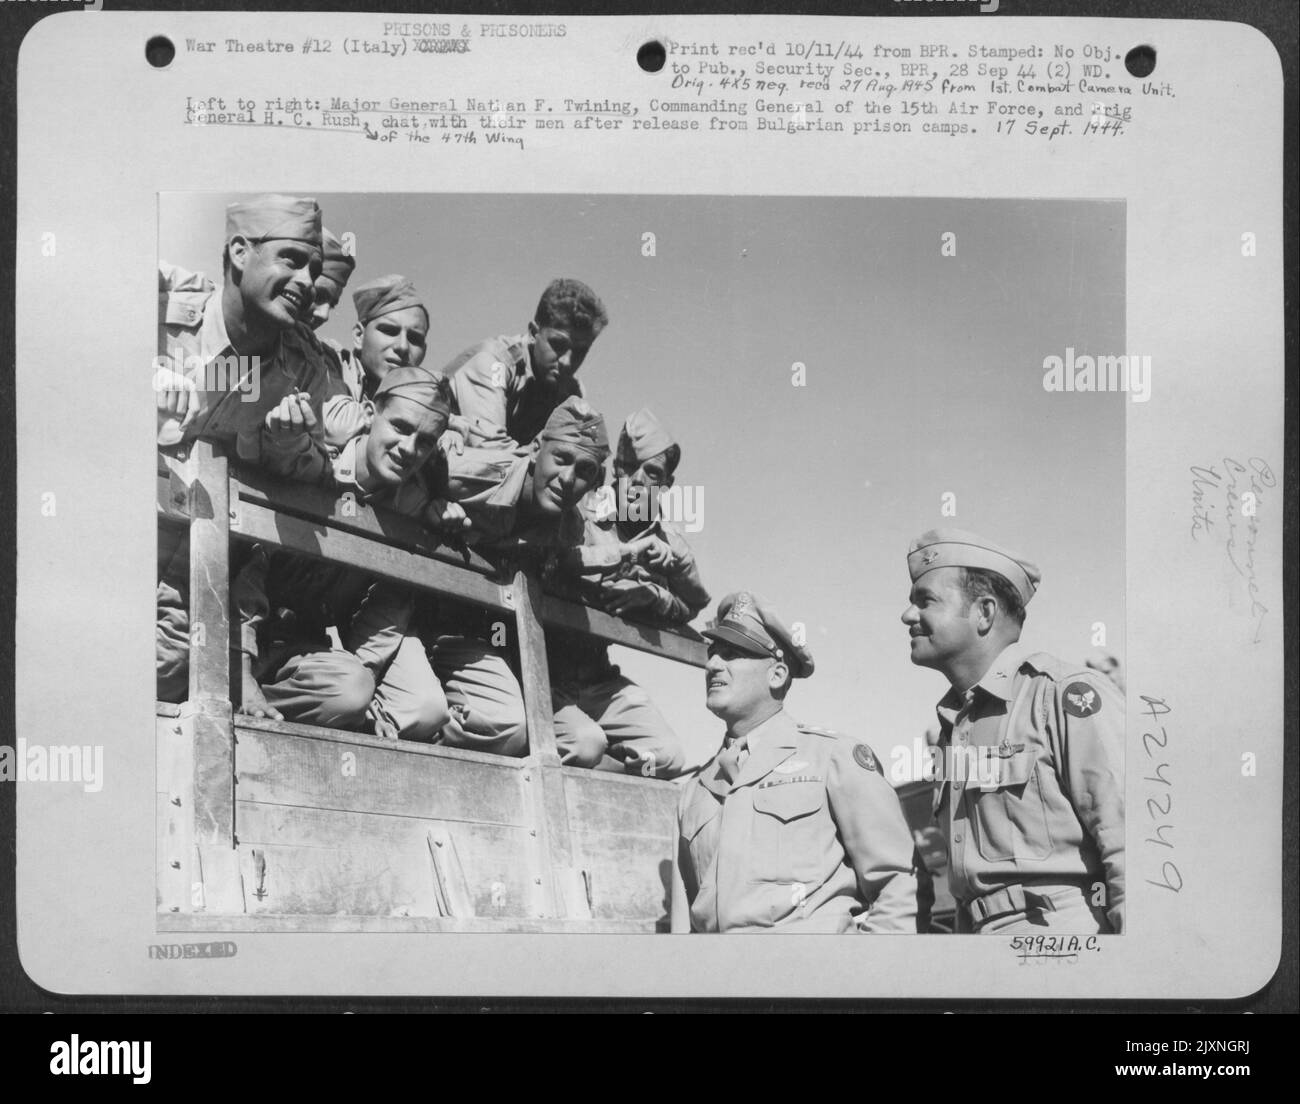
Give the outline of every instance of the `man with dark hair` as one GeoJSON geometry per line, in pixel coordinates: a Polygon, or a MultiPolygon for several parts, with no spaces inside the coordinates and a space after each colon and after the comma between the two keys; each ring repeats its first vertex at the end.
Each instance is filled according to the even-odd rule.
{"type": "Polygon", "coordinates": [[[952,687],[936,706],[941,728],[936,757],[935,812],[949,849],[949,885],[959,907],[958,931],[1006,934],[1054,931],[1085,933],[1122,931],[1124,894],[1123,703],[1106,678],[1043,653],[1032,653],[1019,643],[1026,605],[1037,590],[1041,574],[1033,564],[967,531],[947,529],[926,532],[912,542],[906,559],[913,584],[902,620],[910,632],[911,662],[942,672],[952,687]]]}
{"type": "MultiPolygon", "coordinates": [[[[614,459],[615,488],[594,507],[592,494],[584,505],[585,527],[583,545],[560,552],[556,564],[557,582],[574,590],[580,599],[613,613],[668,626],[685,625],[709,603],[693,554],[678,526],[659,515],[659,494],[672,486],[682,450],[652,411],[642,408],[626,418],[614,459]]],[[[686,762],[680,740],[643,688],[622,675],[603,642],[582,634],[550,630],[546,639],[557,739],[580,733],[584,744],[607,744],[607,755],[627,773],[674,779],[686,762]]]]}
{"type": "Polygon", "coordinates": [[[550,414],[563,400],[585,393],[575,376],[590,348],[609,321],[604,305],[588,286],[574,279],[555,279],[545,288],[525,335],[490,339],[463,352],[442,370],[451,380],[457,410],[449,428],[459,434],[465,445],[509,449],[530,443],[544,426],[550,414]]]}
{"type": "Polygon", "coordinates": [[[401,275],[393,274],[367,282],[354,290],[353,298],[357,319],[353,329],[353,347],[350,353],[340,352],[336,358],[338,374],[333,383],[331,397],[324,403],[324,440],[331,449],[339,449],[362,430],[366,417],[363,403],[374,396],[380,383],[396,367],[421,367],[427,350],[427,337],[430,325],[429,313],[411,281],[401,275]]]}
{"type": "Polygon", "coordinates": [[[678,858],[674,873],[672,921],[673,931],[722,932],[795,931],[820,932],[916,932],[916,884],[913,872],[914,845],[897,797],[869,745],[794,721],[783,707],[792,679],[811,676],[814,662],[807,649],[762,600],[744,590],[721,600],[716,624],[703,634],[711,640],[706,671],[706,707],[727,725],[722,751],[682,788],[678,808],[678,858]]]}

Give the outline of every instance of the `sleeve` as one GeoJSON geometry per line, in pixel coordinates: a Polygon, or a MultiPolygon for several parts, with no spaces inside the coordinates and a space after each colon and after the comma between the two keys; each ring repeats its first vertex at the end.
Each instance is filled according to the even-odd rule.
{"type": "Polygon", "coordinates": [[[857,920],[858,930],[874,933],[917,932],[917,885],[912,866],[915,847],[896,794],[884,776],[879,760],[866,744],[838,739],[827,766],[827,785],[830,808],[849,861],[857,877],[859,891],[868,908],[857,920]]]}
{"type": "Polygon", "coordinates": [[[468,445],[508,449],[516,447],[507,430],[507,408],[508,382],[514,371],[503,350],[494,343],[489,343],[468,356],[458,367],[455,360],[447,369],[458,416],[456,427],[464,436],[468,445]]]}
{"type": "Polygon", "coordinates": [[[1123,747],[1125,721],[1123,699],[1105,676],[1080,672],[1050,684],[1053,692],[1051,745],[1057,760],[1061,785],[1081,824],[1098,849],[1106,880],[1106,910],[1115,933],[1122,933],[1125,878],[1123,747]]]}
{"type": "Polygon", "coordinates": [[[689,845],[682,828],[685,811],[693,783],[690,779],[681,787],[675,821],[675,845],[671,872],[670,909],[670,933],[683,934],[692,932],[691,904],[697,892],[689,845]]]}
{"type": "Polygon", "coordinates": [[[673,618],[683,623],[688,622],[700,613],[710,602],[710,595],[703,585],[693,552],[685,538],[673,528],[664,527],[664,531],[674,555],[674,564],[669,575],[669,588],[686,614],[673,618]]]}
{"type": "Polygon", "coordinates": [[[317,423],[315,430],[277,441],[265,426],[265,418],[260,429],[260,465],[273,474],[298,482],[327,483],[331,476],[330,457],[324,439],[324,404],[330,393],[329,372],[324,353],[309,331],[300,324],[301,334],[296,331],[284,338],[286,356],[292,355],[299,359],[296,386],[308,394],[312,411],[317,423]]]}
{"type": "Polygon", "coordinates": [[[323,439],[326,446],[334,450],[340,449],[350,440],[366,430],[366,414],[363,404],[345,390],[341,393],[332,395],[324,400],[322,411],[323,439]]]}
{"type": "Polygon", "coordinates": [[[253,546],[242,565],[238,569],[231,587],[232,606],[237,609],[240,623],[240,650],[255,659],[258,655],[257,632],[260,625],[266,621],[269,611],[266,583],[268,560],[263,546],[258,544],[253,546]]]}

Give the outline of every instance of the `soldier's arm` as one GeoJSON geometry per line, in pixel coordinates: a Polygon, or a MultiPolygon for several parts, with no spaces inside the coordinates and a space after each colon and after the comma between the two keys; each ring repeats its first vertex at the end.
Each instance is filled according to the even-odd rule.
{"type": "Polygon", "coordinates": [[[267,703],[253,672],[253,666],[258,654],[257,630],[269,614],[267,579],[268,561],[263,545],[253,546],[238,569],[231,588],[232,604],[237,611],[240,621],[240,696],[238,712],[280,720],[282,715],[267,703]]]}
{"type": "Polygon", "coordinates": [[[1122,933],[1125,876],[1123,742],[1125,721],[1123,699],[1105,676],[1090,672],[1073,674],[1052,684],[1053,749],[1059,765],[1061,783],[1082,826],[1096,844],[1104,870],[1106,886],[1105,907],[1115,933],[1122,933]],[[1090,690],[1097,696],[1091,702],[1085,697],[1090,690]]]}
{"type": "Polygon", "coordinates": [[[710,595],[703,585],[693,551],[683,535],[671,527],[664,527],[664,531],[674,555],[673,562],[669,569],[669,587],[685,611],[685,615],[674,618],[684,624],[699,614],[710,602],[710,595]]]}
{"type": "Polygon", "coordinates": [[[884,776],[879,760],[866,744],[839,738],[829,760],[827,783],[831,813],[837,825],[845,851],[856,874],[860,895],[867,908],[857,921],[859,930],[875,933],[917,932],[917,887],[912,865],[915,848],[896,794],[884,776]]]}
{"type": "Polygon", "coordinates": [[[690,783],[683,783],[678,796],[675,839],[671,875],[670,910],[670,932],[676,934],[690,933],[692,929],[690,906],[695,894],[692,862],[688,842],[682,833],[683,813],[688,800],[690,783]],[[692,882],[688,888],[688,878],[692,882]]]}
{"type": "Polygon", "coordinates": [[[507,429],[507,386],[513,369],[504,354],[498,355],[490,347],[476,352],[456,368],[456,362],[447,367],[458,417],[454,427],[471,446],[510,449],[517,447],[517,443],[510,438],[507,429]]]}
{"type": "Polygon", "coordinates": [[[367,429],[367,420],[364,405],[345,390],[343,393],[332,395],[324,401],[322,408],[323,439],[327,447],[334,450],[340,449],[350,440],[367,429]]]}

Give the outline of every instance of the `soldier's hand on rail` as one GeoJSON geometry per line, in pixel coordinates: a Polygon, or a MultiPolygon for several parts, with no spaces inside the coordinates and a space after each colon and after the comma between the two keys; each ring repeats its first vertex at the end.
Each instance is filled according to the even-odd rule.
{"type": "Polygon", "coordinates": [[[168,368],[159,368],[153,379],[153,385],[156,393],[159,427],[174,419],[180,423],[176,428],[175,439],[179,440],[182,434],[198,413],[199,407],[196,384],[182,374],[168,368]]]}
{"type": "Polygon", "coordinates": [[[242,714],[279,721],[283,719],[282,715],[268,703],[260,687],[251,679],[245,679],[241,695],[241,703],[238,711],[242,714]]]}
{"type": "Polygon", "coordinates": [[[647,584],[629,580],[619,580],[607,586],[616,592],[605,601],[606,611],[616,616],[622,616],[632,610],[646,608],[655,604],[658,596],[655,588],[647,584]]]}
{"type": "Polygon", "coordinates": [[[295,391],[286,397],[273,409],[267,415],[265,425],[274,438],[285,439],[312,433],[317,427],[317,420],[311,406],[310,396],[305,392],[295,391]]]}

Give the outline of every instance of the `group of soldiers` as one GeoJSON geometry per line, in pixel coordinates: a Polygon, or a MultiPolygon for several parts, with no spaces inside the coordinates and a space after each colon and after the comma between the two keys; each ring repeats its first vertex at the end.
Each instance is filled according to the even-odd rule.
{"type": "MultiPolygon", "coordinates": [[[[657,495],[672,485],[683,450],[648,408],[627,416],[613,454],[614,511],[594,508],[611,451],[603,417],[588,405],[576,374],[609,318],[598,296],[579,280],[553,280],[523,333],[482,341],[436,371],[425,366],[431,316],[409,279],[389,275],[356,287],[352,348],[320,340],[315,332],[338,306],[357,264],[352,250],[322,226],[319,206],[311,199],[271,195],[228,207],[220,282],[164,264],[160,274],[160,355],[155,365],[161,465],[179,465],[199,436],[222,444],[232,459],[406,516],[492,556],[536,555],[549,584],[612,613],[666,626],[687,624],[710,603],[682,531],[656,514],[657,495]],[[209,367],[235,357],[240,373],[215,385],[209,367]]],[[[1041,578],[1034,564],[970,533],[935,529],[914,541],[906,560],[912,584],[905,613],[913,663],[940,671],[951,687],[939,703],[933,811],[948,847],[959,930],[975,932],[1119,932],[1123,925],[1122,703],[1108,679],[1019,645],[1026,606],[1041,578]]],[[[792,681],[813,675],[813,656],[762,598],[741,590],[722,599],[709,629],[705,705],[725,726],[721,748],[703,768],[680,780],[673,926],[698,931],[904,932],[928,927],[916,849],[895,793],[869,744],[796,722],[784,708],[792,681]]],[[[362,571],[252,544],[232,562],[231,596],[238,616],[241,712],[517,756],[528,754],[528,720],[510,654],[487,613],[470,603],[428,597],[362,571]]],[[[565,764],[677,779],[686,771],[682,744],[646,693],[611,664],[607,649],[586,636],[550,632],[547,642],[557,746],[565,764]]],[[[159,698],[182,701],[188,688],[188,544],[184,529],[159,529],[157,652],[159,698]]]]}

